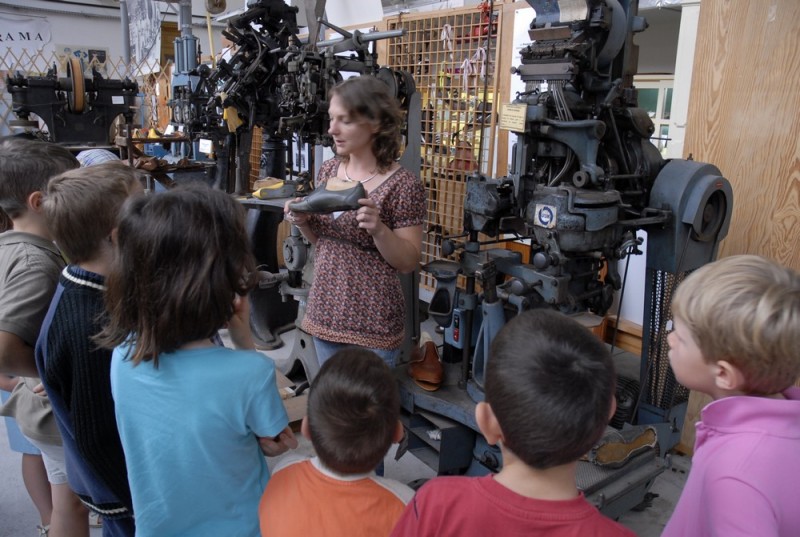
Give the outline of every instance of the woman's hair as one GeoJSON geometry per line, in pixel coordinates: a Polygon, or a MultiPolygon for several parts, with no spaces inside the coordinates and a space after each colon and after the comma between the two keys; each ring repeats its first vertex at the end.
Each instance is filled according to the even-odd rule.
{"type": "MultiPolygon", "coordinates": [[[[397,99],[390,94],[388,86],[380,80],[372,76],[361,76],[348,79],[331,88],[329,98],[339,97],[345,109],[355,118],[365,120],[378,129],[372,140],[372,151],[376,158],[379,171],[385,172],[400,155],[401,149],[401,127],[403,119],[403,114],[397,99]]],[[[347,156],[341,156],[343,160],[347,161],[347,156]]]]}
{"type": "Polygon", "coordinates": [[[800,371],[800,274],[773,261],[756,255],[738,255],[723,258],[708,264],[693,272],[679,285],[671,305],[673,317],[686,324],[707,364],[724,360],[739,368],[746,380],[747,393],[768,395],[782,391],[796,382],[800,371]]]}
{"type": "Polygon", "coordinates": [[[226,193],[211,189],[202,184],[187,184],[161,194],[133,198],[124,205],[117,236],[118,248],[107,282],[106,303],[110,321],[98,337],[98,344],[109,348],[130,340],[134,350],[130,358],[135,364],[152,359],[157,368],[159,354],[175,351],[186,343],[210,338],[229,321],[233,314],[233,302],[236,295],[244,296],[255,285],[256,269],[245,227],[244,209],[226,193]]]}

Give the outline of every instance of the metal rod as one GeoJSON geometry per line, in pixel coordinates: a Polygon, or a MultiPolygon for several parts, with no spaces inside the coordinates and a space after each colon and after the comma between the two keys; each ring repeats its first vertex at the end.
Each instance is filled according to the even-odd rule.
{"type": "Polygon", "coordinates": [[[123,58],[126,68],[126,75],[129,75],[129,66],[131,59],[131,51],[130,36],[129,19],[127,5],[127,0],[120,0],[120,9],[123,44],[123,58]]]}

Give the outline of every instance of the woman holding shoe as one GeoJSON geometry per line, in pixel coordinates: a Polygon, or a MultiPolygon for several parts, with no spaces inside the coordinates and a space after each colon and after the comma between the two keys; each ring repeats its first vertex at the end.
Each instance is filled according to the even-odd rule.
{"type": "Polygon", "coordinates": [[[329,108],[330,124],[329,133],[333,138],[336,157],[323,163],[318,175],[316,189],[310,196],[286,202],[285,215],[315,247],[315,271],[302,328],[313,336],[317,355],[320,365],[342,347],[354,345],[373,350],[392,367],[404,338],[405,304],[398,273],[409,273],[418,267],[422,242],[422,226],[426,211],[424,186],[417,177],[395,162],[400,153],[402,112],[395,98],[391,96],[385,83],[370,75],[345,80],[332,89],[329,108]]]}

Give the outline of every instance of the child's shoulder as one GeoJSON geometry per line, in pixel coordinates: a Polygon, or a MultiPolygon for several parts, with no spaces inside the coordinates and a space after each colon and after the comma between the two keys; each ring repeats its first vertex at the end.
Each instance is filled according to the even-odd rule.
{"type": "Polygon", "coordinates": [[[378,485],[401,501],[405,505],[407,505],[415,495],[415,491],[405,484],[393,479],[380,476],[377,476],[372,479],[378,485]]]}
{"type": "MultiPolygon", "coordinates": [[[[40,260],[50,261],[50,264],[57,265],[63,265],[63,259],[59,251],[53,242],[41,236],[29,233],[10,230],[0,234],[0,257],[7,261],[16,258],[24,258],[28,261],[36,262],[40,260]]],[[[57,267],[60,272],[61,266],[57,267]]]]}
{"type": "Polygon", "coordinates": [[[54,247],[52,242],[48,240],[44,237],[37,234],[10,229],[4,232],[0,233],[0,245],[19,244],[30,244],[41,245],[45,244],[54,247]]]}
{"type": "Polygon", "coordinates": [[[427,496],[434,498],[453,497],[467,494],[477,486],[480,480],[491,479],[491,476],[476,477],[456,476],[439,476],[428,481],[417,491],[417,498],[423,498],[427,496]]]}

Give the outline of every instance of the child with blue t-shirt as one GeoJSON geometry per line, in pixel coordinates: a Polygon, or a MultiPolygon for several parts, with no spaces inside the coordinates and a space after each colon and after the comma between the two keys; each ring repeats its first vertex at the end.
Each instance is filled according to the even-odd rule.
{"type": "Polygon", "coordinates": [[[247,292],[255,286],[256,269],[245,229],[244,209],[228,195],[196,183],[156,195],[131,199],[124,207],[117,234],[117,253],[107,280],[107,306],[110,322],[97,339],[102,345],[114,348],[111,367],[111,384],[119,432],[125,454],[136,522],[137,537],[190,535],[194,537],[258,537],[258,502],[270,476],[264,455],[275,456],[297,445],[276,385],[274,362],[255,351],[249,324],[247,292]],[[227,326],[236,349],[221,348],[212,341],[217,331],[227,326]]]}

